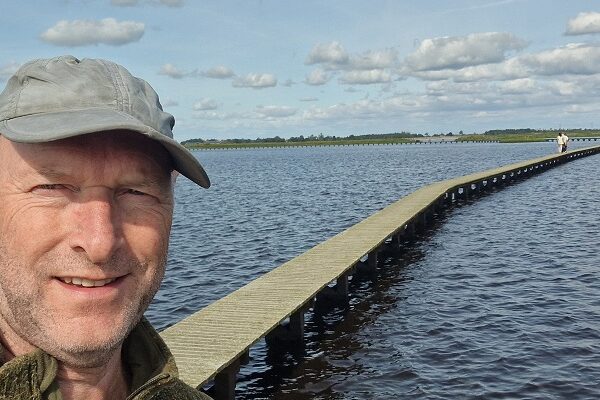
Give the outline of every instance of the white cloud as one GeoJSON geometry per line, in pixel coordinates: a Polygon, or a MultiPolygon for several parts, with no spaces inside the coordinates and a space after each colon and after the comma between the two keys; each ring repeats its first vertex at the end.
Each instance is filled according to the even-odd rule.
{"type": "Polygon", "coordinates": [[[123,45],[140,40],[144,33],[145,27],[143,23],[132,21],[118,21],[113,18],[108,18],[97,21],[93,20],[75,20],[71,21],[63,20],[58,23],[40,35],[41,39],[46,42],[57,45],[66,46],[79,46],[105,44],[115,46],[123,45]]]}
{"type": "Polygon", "coordinates": [[[263,73],[263,74],[252,73],[242,77],[238,77],[232,82],[232,86],[238,88],[246,88],[261,89],[269,87],[273,87],[277,85],[277,79],[274,75],[270,74],[263,73]]]}
{"type": "Polygon", "coordinates": [[[233,70],[227,67],[223,66],[217,66],[202,72],[201,75],[209,78],[218,79],[227,79],[232,77],[235,75],[233,70]]]}
{"type": "Polygon", "coordinates": [[[314,97],[305,97],[298,99],[303,102],[311,102],[318,101],[318,98],[314,97]]]}
{"type": "Polygon", "coordinates": [[[512,58],[501,63],[495,64],[480,65],[453,71],[454,73],[453,79],[457,82],[471,82],[483,80],[510,80],[528,77],[531,72],[520,62],[519,58],[512,58]]]}
{"type": "Polygon", "coordinates": [[[10,62],[8,63],[0,66],[0,81],[4,81],[9,79],[18,69],[21,65],[15,62],[10,62]]]}
{"type": "Polygon", "coordinates": [[[347,84],[365,84],[386,83],[391,81],[391,73],[385,70],[373,69],[375,70],[359,71],[348,71],[339,79],[340,83],[347,84]]]}
{"type": "Polygon", "coordinates": [[[579,75],[561,76],[551,80],[548,80],[548,86],[553,93],[563,96],[568,95],[572,95],[574,100],[580,103],[585,103],[598,101],[600,96],[600,74],[593,75],[579,75]]]}
{"type": "Polygon", "coordinates": [[[369,70],[390,68],[396,66],[398,63],[398,52],[394,49],[384,49],[386,50],[370,51],[366,52],[361,55],[353,56],[350,57],[349,65],[348,69],[369,70]]]}
{"type": "Polygon", "coordinates": [[[597,114],[600,110],[600,106],[599,102],[594,104],[576,105],[570,105],[566,110],[567,113],[579,114],[583,114],[590,113],[597,114]]]}
{"type": "Polygon", "coordinates": [[[287,87],[291,87],[297,83],[293,80],[289,78],[282,84],[282,86],[287,87]]]}
{"type": "Polygon", "coordinates": [[[205,111],[214,110],[218,109],[218,104],[214,99],[208,98],[203,98],[195,103],[193,106],[193,110],[196,111],[205,111]]]}
{"type": "Polygon", "coordinates": [[[490,88],[487,82],[475,82],[457,83],[450,81],[434,81],[436,82],[431,82],[426,85],[427,94],[431,96],[446,96],[449,94],[462,94],[471,95],[473,94],[489,92],[490,88]]]}
{"type": "Polygon", "coordinates": [[[349,57],[342,45],[338,41],[328,43],[315,45],[306,59],[305,64],[309,65],[318,64],[340,65],[345,64],[349,61],[349,57]]]}
{"type": "Polygon", "coordinates": [[[552,93],[557,96],[572,96],[578,94],[582,88],[578,84],[574,82],[557,81],[553,81],[549,83],[548,87],[552,93]]]}
{"type": "Polygon", "coordinates": [[[235,73],[230,68],[223,66],[217,66],[204,71],[200,72],[196,69],[189,71],[184,70],[179,68],[172,64],[168,63],[163,65],[158,73],[162,75],[166,75],[172,78],[176,79],[180,79],[186,77],[196,77],[201,76],[214,79],[227,79],[235,76],[235,73]]]}
{"type": "Polygon", "coordinates": [[[392,73],[390,69],[398,67],[398,53],[396,49],[391,48],[380,50],[370,50],[358,55],[354,55],[348,54],[342,45],[337,41],[325,44],[317,44],[311,51],[306,60],[305,64],[309,65],[318,64],[321,66],[313,71],[304,79],[306,84],[315,86],[325,84],[331,79],[333,74],[344,72],[339,82],[343,84],[361,84],[363,85],[381,83],[387,83],[392,81],[392,73]]]}
{"type": "Polygon", "coordinates": [[[326,44],[318,44],[312,49],[307,58],[305,64],[309,65],[320,64],[327,70],[365,70],[382,69],[394,67],[398,64],[398,55],[397,50],[391,48],[382,50],[371,50],[358,55],[349,55],[339,42],[334,41],[326,44]]]}
{"type": "Polygon", "coordinates": [[[399,103],[394,107],[390,107],[389,100],[383,101],[370,100],[366,99],[349,104],[342,103],[326,107],[313,107],[307,110],[303,114],[303,118],[310,120],[365,119],[372,119],[385,115],[390,118],[390,115],[386,115],[392,108],[396,108],[396,112],[401,112],[404,107],[399,103]]]}
{"type": "Polygon", "coordinates": [[[192,117],[195,119],[210,120],[227,121],[243,119],[247,119],[251,118],[250,116],[245,114],[239,113],[220,113],[213,110],[208,110],[206,111],[199,111],[192,114],[192,117]]]}
{"type": "Polygon", "coordinates": [[[456,69],[483,64],[500,62],[504,60],[508,51],[523,49],[527,44],[510,33],[486,32],[488,33],[476,33],[461,37],[445,37],[423,40],[417,50],[408,56],[405,61],[407,66],[414,71],[422,71],[450,69],[456,69]]]}
{"type": "Polygon", "coordinates": [[[323,70],[319,68],[317,68],[307,75],[305,81],[306,84],[314,86],[324,85],[325,84],[330,80],[330,76],[323,70]]]}
{"type": "Polygon", "coordinates": [[[600,13],[596,12],[583,12],[579,14],[578,13],[577,17],[570,19],[567,24],[566,35],[576,35],[589,34],[600,33],[600,13]]]}
{"type": "Polygon", "coordinates": [[[430,71],[405,71],[403,72],[425,80],[431,81],[452,79],[456,82],[475,82],[485,80],[508,80],[528,77],[531,72],[518,58],[513,58],[497,64],[489,64],[467,67],[459,69],[449,69],[430,71]]]}
{"type": "Polygon", "coordinates": [[[174,65],[169,63],[168,64],[164,64],[159,71],[158,74],[163,75],[165,75],[175,79],[182,79],[182,78],[195,75],[196,73],[195,71],[189,72],[182,70],[174,65]]]}
{"type": "Polygon", "coordinates": [[[541,75],[580,74],[586,75],[600,73],[600,45],[580,44],[570,44],[563,47],[537,53],[520,57],[519,61],[526,65],[533,73],[541,75]]]}
{"type": "Polygon", "coordinates": [[[283,118],[292,116],[297,113],[298,110],[295,108],[284,106],[257,106],[255,112],[264,117],[271,118],[283,118]]]}
{"type": "Polygon", "coordinates": [[[526,94],[534,92],[537,88],[534,80],[530,78],[524,78],[522,79],[518,79],[502,82],[499,86],[499,92],[506,94],[526,94]]]}

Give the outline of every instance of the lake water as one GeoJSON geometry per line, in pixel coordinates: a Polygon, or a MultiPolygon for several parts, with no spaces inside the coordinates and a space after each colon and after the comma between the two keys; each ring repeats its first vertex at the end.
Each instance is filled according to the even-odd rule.
{"type": "MultiPolygon", "coordinates": [[[[251,350],[251,362],[240,371],[237,397],[243,399],[375,399],[420,398],[424,399],[471,398],[600,398],[600,308],[597,243],[600,217],[594,206],[599,193],[598,155],[565,164],[440,215],[435,227],[410,246],[402,257],[387,259],[376,280],[354,281],[350,306],[324,315],[307,314],[305,348],[272,352],[261,342],[251,350]]],[[[556,150],[553,143],[524,144],[450,144],[366,146],[197,151],[214,185],[207,191],[195,187],[185,179],[179,179],[168,269],[165,281],[146,316],[161,330],[426,184],[552,153],[556,150]]],[[[575,142],[572,148],[590,146],[590,142],[575,142]]]]}

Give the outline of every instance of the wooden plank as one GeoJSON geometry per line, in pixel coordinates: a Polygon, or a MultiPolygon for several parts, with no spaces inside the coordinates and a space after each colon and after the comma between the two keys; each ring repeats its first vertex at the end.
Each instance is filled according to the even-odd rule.
{"type": "MultiPolygon", "coordinates": [[[[291,315],[309,304],[322,289],[339,277],[344,275],[366,255],[380,247],[390,236],[400,231],[420,214],[434,206],[436,202],[458,188],[498,176],[533,166],[574,159],[580,156],[594,154],[600,151],[600,145],[557,155],[552,155],[439,182],[421,188],[291,260],[163,331],[161,335],[173,353],[183,380],[193,386],[199,386],[214,378],[217,373],[232,365],[241,357],[246,357],[249,348],[291,315]]],[[[532,172],[543,172],[547,168],[533,168],[532,172]]],[[[520,176],[531,176],[529,172],[520,176]]]]}

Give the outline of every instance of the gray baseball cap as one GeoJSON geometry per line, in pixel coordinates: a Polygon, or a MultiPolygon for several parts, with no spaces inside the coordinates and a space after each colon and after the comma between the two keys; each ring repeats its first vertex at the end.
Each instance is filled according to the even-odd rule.
{"type": "Polygon", "coordinates": [[[173,139],[172,129],[175,121],[172,115],[163,111],[157,94],[147,82],[130,74],[124,67],[109,61],[98,59],[78,59],[72,56],[63,56],[50,59],[36,59],[25,64],[10,78],[0,96],[0,134],[12,141],[24,143],[40,143],[92,133],[120,130],[137,132],[161,143],[172,157],[175,170],[206,189],[210,186],[210,181],[199,161],[190,151],[173,139]]]}

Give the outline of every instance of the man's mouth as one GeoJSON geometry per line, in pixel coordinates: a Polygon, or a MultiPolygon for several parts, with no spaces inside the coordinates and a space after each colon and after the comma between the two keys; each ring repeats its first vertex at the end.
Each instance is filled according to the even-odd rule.
{"type": "Polygon", "coordinates": [[[58,279],[67,284],[83,287],[89,287],[87,288],[96,287],[101,287],[113,282],[118,278],[113,278],[101,280],[91,280],[83,278],[75,277],[61,277],[58,279]]]}

